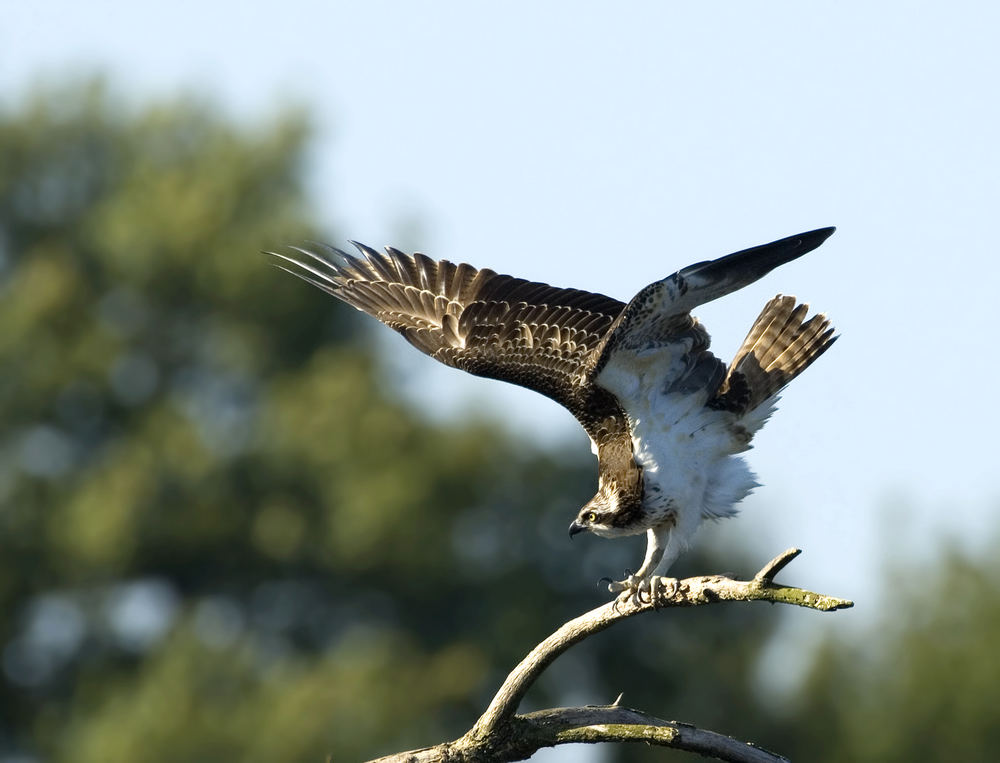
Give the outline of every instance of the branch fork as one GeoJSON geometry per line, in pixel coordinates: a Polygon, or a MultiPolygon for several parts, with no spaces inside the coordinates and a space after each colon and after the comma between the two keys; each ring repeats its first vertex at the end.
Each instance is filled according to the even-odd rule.
{"type": "Polygon", "coordinates": [[[464,736],[451,742],[385,757],[371,763],[478,763],[523,760],[542,747],[579,742],[638,742],[692,751],[718,760],[757,763],[773,763],[787,760],[781,756],[721,734],[677,722],[659,719],[620,705],[621,695],[612,705],[549,709],[521,715],[515,713],[526,692],[548,665],[573,645],[621,620],[649,611],[733,601],[768,601],[828,611],[852,607],[852,601],[774,583],[774,577],[802,552],[792,547],[768,562],[751,580],[742,581],[719,575],[693,577],[677,581],[676,592],[668,599],[634,601],[631,597],[613,600],[564,624],[536,647],[510,673],[482,716],[464,736]]]}

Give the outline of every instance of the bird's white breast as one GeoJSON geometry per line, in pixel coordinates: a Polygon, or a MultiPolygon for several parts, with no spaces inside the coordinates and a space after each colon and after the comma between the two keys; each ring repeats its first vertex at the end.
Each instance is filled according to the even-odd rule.
{"type": "Polygon", "coordinates": [[[629,417],[635,461],[643,469],[644,505],[649,515],[648,523],[652,526],[669,511],[675,513],[679,525],[697,526],[702,518],[730,516],[736,512],[735,504],[744,498],[757,484],[745,461],[734,454],[745,447],[735,441],[732,432],[732,414],[705,408],[708,390],[685,393],[663,393],[673,379],[671,372],[675,359],[670,357],[670,348],[658,348],[647,352],[615,357],[599,374],[595,381],[615,395],[629,417]]]}

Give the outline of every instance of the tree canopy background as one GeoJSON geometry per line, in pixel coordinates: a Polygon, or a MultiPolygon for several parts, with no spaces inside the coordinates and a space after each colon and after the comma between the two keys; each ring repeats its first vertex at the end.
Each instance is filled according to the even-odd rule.
{"type": "MultiPolygon", "coordinates": [[[[325,228],[305,190],[309,117],[291,112],[265,125],[240,125],[196,98],[123,105],[98,84],[75,83],[5,107],[0,123],[0,752],[6,759],[67,761],[352,760],[453,738],[471,724],[510,667],[557,624],[604,600],[596,580],[637,562],[643,543],[567,542],[564,526],[595,487],[590,454],[554,454],[497,431],[486,417],[457,426],[427,421],[400,399],[367,338],[380,327],[272,267],[257,252],[311,238],[344,239],[325,228]]],[[[861,760],[987,758],[996,743],[1000,569],[955,557],[870,635],[832,640],[821,649],[801,695],[786,703],[763,697],[754,677],[758,659],[780,617],[819,616],[757,607],[722,606],[634,620],[581,645],[557,662],[528,700],[532,706],[610,702],[622,690],[628,705],[745,738],[804,759],[861,760]]],[[[689,555],[677,571],[752,570],[761,560],[733,559],[689,555]]],[[[626,748],[608,751],[609,759],[684,759],[684,755],[626,748]]]]}

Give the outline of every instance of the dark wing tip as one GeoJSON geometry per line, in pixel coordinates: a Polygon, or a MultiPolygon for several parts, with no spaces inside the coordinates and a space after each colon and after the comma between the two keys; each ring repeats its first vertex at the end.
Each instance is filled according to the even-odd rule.
{"type": "Polygon", "coordinates": [[[817,248],[834,233],[835,228],[831,226],[790,236],[734,253],[715,260],[696,264],[684,270],[701,270],[707,275],[716,271],[723,275],[736,269],[743,272],[744,278],[740,278],[740,288],[764,275],[779,266],[799,258],[817,248]]]}
{"type": "Polygon", "coordinates": [[[817,248],[825,242],[836,230],[835,226],[830,226],[799,234],[791,238],[799,240],[796,243],[796,248],[802,249],[801,254],[804,254],[817,248]]]}
{"type": "Polygon", "coordinates": [[[748,254],[763,255],[779,264],[796,259],[817,248],[821,245],[835,232],[836,228],[831,226],[797,234],[780,239],[736,253],[738,255],[748,254]]]}

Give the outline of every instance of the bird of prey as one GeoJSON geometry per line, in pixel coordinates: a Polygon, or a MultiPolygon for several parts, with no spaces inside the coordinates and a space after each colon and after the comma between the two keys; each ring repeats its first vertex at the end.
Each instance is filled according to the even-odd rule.
{"type": "Polygon", "coordinates": [[[636,573],[610,583],[609,590],[638,602],[672,596],[677,581],[660,576],[688,546],[703,520],[734,516],[737,504],[759,484],[740,455],[773,412],[780,390],[829,348],[836,338],[827,318],[820,313],[807,318],[809,308],[791,296],[778,295],[765,305],[729,366],[709,352],[709,335],[690,311],[745,286],[821,245],[835,231],[831,226],[688,266],[642,289],[627,304],[602,294],[532,282],[496,272],[387,248],[384,254],[356,242],[357,256],[322,245],[273,253],[277,265],[395,329],[419,350],[454,368],[533,389],[565,406],[585,428],[599,462],[598,489],[569,526],[570,536],[587,531],[606,538],[646,533],[646,556],[636,573]]]}

